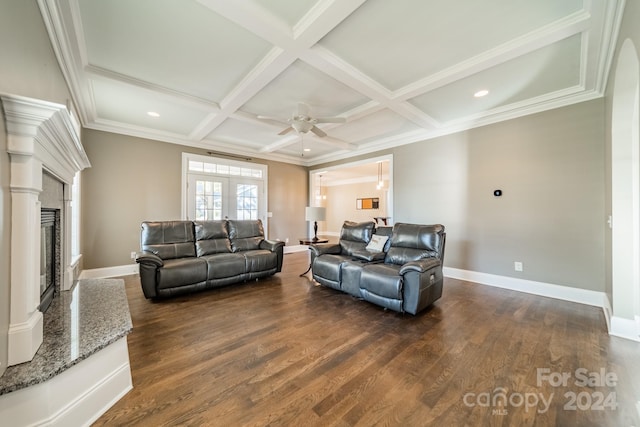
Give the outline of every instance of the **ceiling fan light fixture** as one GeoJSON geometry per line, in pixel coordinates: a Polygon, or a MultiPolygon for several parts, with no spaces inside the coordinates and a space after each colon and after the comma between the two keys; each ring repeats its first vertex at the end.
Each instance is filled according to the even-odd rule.
{"type": "Polygon", "coordinates": [[[291,123],[291,127],[292,127],[299,133],[305,133],[309,132],[314,125],[314,124],[307,121],[294,121],[291,123]]]}

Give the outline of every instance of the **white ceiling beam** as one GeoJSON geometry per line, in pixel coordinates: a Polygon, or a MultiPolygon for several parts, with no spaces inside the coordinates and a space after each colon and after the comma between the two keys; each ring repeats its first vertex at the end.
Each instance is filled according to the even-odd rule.
{"type": "Polygon", "coordinates": [[[189,136],[195,140],[200,140],[204,138],[233,114],[244,104],[295,61],[296,58],[291,53],[275,47],[220,103],[220,112],[217,116],[213,117],[205,123],[201,123],[197,130],[189,136]]]}
{"type": "Polygon", "coordinates": [[[326,49],[320,46],[319,45],[301,55],[301,59],[318,69],[376,102],[382,106],[388,108],[416,124],[420,126],[435,127],[439,126],[439,123],[428,115],[403,101],[397,101],[393,99],[393,93],[366,75],[345,62],[326,49]]]}
{"type": "Polygon", "coordinates": [[[242,0],[231,2],[224,0],[198,0],[201,4],[250,31],[274,45],[274,47],[264,59],[220,102],[220,113],[207,119],[198,126],[189,136],[195,140],[202,140],[289,66],[298,59],[298,53],[310,48],[347,16],[360,6],[364,0],[352,0],[341,2],[321,1],[300,21],[305,23],[297,27],[295,40],[292,32],[277,18],[255,3],[242,0]]]}
{"type": "Polygon", "coordinates": [[[313,46],[362,5],[367,0],[342,0],[338,1],[332,0],[320,0],[306,13],[294,27],[293,31],[294,37],[298,44],[308,48],[313,46]]]}

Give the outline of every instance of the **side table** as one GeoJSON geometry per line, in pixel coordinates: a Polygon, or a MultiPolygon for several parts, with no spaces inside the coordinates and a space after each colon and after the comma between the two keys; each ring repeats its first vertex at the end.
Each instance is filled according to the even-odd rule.
{"type": "MultiPolygon", "coordinates": [[[[324,243],[328,243],[329,240],[324,238],[303,237],[305,238],[299,238],[299,244],[308,246],[314,244],[324,243]]],[[[300,278],[301,277],[305,276],[311,269],[312,266],[310,261],[310,263],[308,268],[304,273],[300,274],[300,278]]]]}

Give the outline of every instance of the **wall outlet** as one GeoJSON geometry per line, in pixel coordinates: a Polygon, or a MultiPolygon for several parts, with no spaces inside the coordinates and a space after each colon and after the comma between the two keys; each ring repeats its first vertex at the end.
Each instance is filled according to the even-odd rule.
{"type": "Polygon", "coordinates": [[[130,257],[131,255],[131,259],[135,259],[136,255],[136,252],[134,251],[132,251],[130,257]]]}
{"type": "Polygon", "coordinates": [[[514,267],[515,271],[522,272],[523,270],[523,263],[521,262],[516,261],[515,263],[514,261],[514,267]]]}

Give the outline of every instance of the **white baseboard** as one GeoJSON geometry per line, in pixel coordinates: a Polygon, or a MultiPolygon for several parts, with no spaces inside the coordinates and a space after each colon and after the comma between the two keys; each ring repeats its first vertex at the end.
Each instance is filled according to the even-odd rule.
{"type": "Polygon", "coordinates": [[[283,251],[284,254],[299,252],[306,251],[308,250],[308,246],[304,245],[292,245],[290,246],[284,246],[283,251]]]}
{"type": "Polygon", "coordinates": [[[0,419],[8,422],[12,425],[47,426],[89,426],[132,388],[127,342],[126,337],[113,343],[63,372],[44,382],[0,396],[0,419]]]}
{"type": "Polygon", "coordinates": [[[81,272],[79,279],[87,279],[106,278],[123,276],[135,274],[138,274],[139,271],[138,264],[133,264],[131,265],[125,265],[93,269],[86,269],[81,272]]]}
{"type": "Polygon", "coordinates": [[[443,274],[448,277],[477,283],[521,292],[589,305],[604,308],[606,298],[606,294],[602,292],[588,290],[522,279],[470,271],[447,267],[443,267],[443,274]]]}
{"type": "Polygon", "coordinates": [[[640,328],[637,320],[633,319],[628,319],[616,316],[612,316],[610,324],[609,334],[618,337],[640,342],[640,328]]]}
{"type": "Polygon", "coordinates": [[[611,319],[613,315],[612,305],[611,304],[607,294],[606,293],[604,297],[603,308],[607,329],[610,333],[611,329],[611,319]]]}

